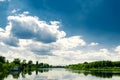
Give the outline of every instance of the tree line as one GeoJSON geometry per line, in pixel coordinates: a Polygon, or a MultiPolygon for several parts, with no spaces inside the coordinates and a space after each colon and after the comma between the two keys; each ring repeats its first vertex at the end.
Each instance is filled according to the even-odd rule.
{"type": "Polygon", "coordinates": [[[25,60],[20,60],[19,58],[15,58],[11,63],[9,60],[5,60],[7,59],[3,56],[0,56],[0,74],[4,72],[4,73],[8,73],[12,70],[14,70],[14,68],[20,68],[17,70],[30,70],[38,68],[52,68],[53,66],[46,63],[39,63],[37,60],[35,64],[34,64],[32,60],[29,60],[28,62],[25,60]]]}
{"type": "Polygon", "coordinates": [[[48,68],[62,68],[65,66],[56,66],[50,65],[46,63],[39,63],[37,60],[36,63],[32,63],[34,62],[31,60],[28,61],[24,59],[25,60],[22,60],[18,58],[14,58],[14,60],[10,62],[9,60],[5,60],[7,59],[3,56],[0,56],[0,80],[4,80],[4,78],[9,77],[7,76],[11,74],[15,79],[16,77],[16,80],[19,76],[21,72],[23,78],[24,77],[26,76],[24,75],[28,73],[30,76],[34,70],[35,71],[37,75],[39,71],[40,73],[45,72],[49,70],[48,68]]]}
{"type": "Polygon", "coordinates": [[[107,60],[108,61],[103,60],[105,61],[101,61],[89,62],[90,63],[87,62],[76,64],[67,65],[66,68],[80,70],[120,70],[120,61],[114,61],[114,62],[107,60]]]}

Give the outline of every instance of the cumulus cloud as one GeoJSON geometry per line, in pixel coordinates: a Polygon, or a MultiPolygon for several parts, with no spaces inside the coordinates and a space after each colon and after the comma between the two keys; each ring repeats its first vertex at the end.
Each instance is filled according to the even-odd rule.
{"type": "Polygon", "coordinates": [[[75,48],[79,46],[85,46],[86,44],[86,42],[79,36],[73,36],[72,37],[64,38],[56,41],[58,42],[55,43],[56,47],[60,48],[58,49],[62,48],[60,49],[65,50],[75,48]]]}
{"type": "MultiPolygon", "coordinates": [[[[73,37],[64,38],[60,39],[55,42],[47,44],[34,41],[29,41],[28,43],[30,44],[26,45],[25,45],[28,49],[37,54],[42,55],[55,55],[52,53],[56,50],[64,50],[62,51],[66,50],[75,49],[77,47],[82,47],[86,45],[86,43],[83,39],[82,40],[80,36],[71,36],[73,37]]],[[[22,43],[26,41],[22,40],[19,42],[22,43]]]]}
{"type": "Polygon", "coordinates": [[[87,51],[79,50],[68,50],[62,51],[64,50],[58,50],[54,51],[54,54],[57,56],[61,57],[65,59],[67,59],[69,64],[72,63],[78,63],[88,61],[104,60],[110,60],[111,56],[110,52],[106,49],[100,49],[98,50],[91,50],[87,51]],[[70,61],[72,62],[69,62],[70,61]]]}
{"type": "MultiPolygon", "coordinates": [[[[120,54],[120,46],[115,47],[114,50],[109,50],[106,48],[102,48],[96,49],[92,46],[96,46],[100,43],[92,42],[89,44],[80,36],[73,36],[67,37],[65,31],[63,31],[59,30],[60,24],[59,26],[60,22],[58,21],[51,21],[48,23],[45,21],[40,20],[38,17],[29,15],[29,12],[25,11],[27,12],[23,12],[23,14],[17,14],[12,16],[8,16],[8,25],[4,28],[6,29],[0,28],[0,55],[6,56],[8,59],[12,59],[18,57],[22,59],[26,59],[26,57],[29,61],[30,59],[34,61],[38,60],[39,61],[48,63],[53,65],[57,65],[61,64],[63,65],[67,64],[78,63],[86,61],[106,60],[120,60],[120,56],[117,54],[120,54]]],[[[13,10],[13,13],[17,11],[13,10]]]]}
{"type": "Polygon", "coordinates": [[[28,16],[27,16],[23,13],[22,15],[14,16],[9,16],[8,19],[12,25],[11,32],[12,35],[18,38],[23,39],[32,39],[46,43],[55,42],[56,40],[61,38],[65,36],[67,34],[63,31],[58,30],[59,28],[59,23],[55,21],[49,22],[52,24],[48,24],[44,21],[39,20],[39,19],[38,17],[28,16]]]}
{"type": "Polygon", "coordinates": [[[4,29],[0,28],[0,32],[4,32],[4,29]]]}
{"type": "Polygon", "coordinates": [[[10,33],[11,24],[8,25],[8,27],[7,25],[5,30],[1,28],[0,29],[0,41],[3,42],[8,45],[13,46],[19,46],[17,45],[19,41],[16,37],[13,37],[10,33]]]}
{"type": "Polygon", "coordinates": [[[45,58],[41,56],[35,54],[30,51],[26,50],[25,48],[19,47],[13,47],[6,45],[0,44],[0,50],[1,48],[0,55],[4,56],[9,60],[11,61],[15,58],[20,58],[21,60],[26,59],[28,60],[26,61],[31,60],[35,61],[34,62],[38,60],[39,62],[42,58],[43,59],[45,58]]]}
{"type": "Polygon", "coordinates": [[[18,46],[18,42],[19,42],[17,38],[13,37],[9,36],[11,37],[5,38],[3,38],[3,42],[6,44],[10,45],[11,46],[16,46],[17,47],[18,46]]]}
{"type": "Polygon", "coordinates": [[[117,46],[115,49],[116,52],[120,53],[120,46],[117,46]]]}

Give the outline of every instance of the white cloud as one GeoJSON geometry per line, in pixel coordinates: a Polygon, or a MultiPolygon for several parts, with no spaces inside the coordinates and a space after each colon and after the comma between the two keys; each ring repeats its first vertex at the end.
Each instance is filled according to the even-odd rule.
{"type": "Polygon", "coordinates": [[[115,49],[116,52],[120,53],[120,46],[117,46],[115,49]]]}
{"type": "Polygon", "coordinates": [[[51,24],[47,24],[45,21],[39,20],[39,19],[38,17],[28,16],[24,13],[22,15],[14,16],[9,16],[8,19],[12,25],[11,31],[12,35],[18,38],[23,39],[32,39],[46,43],[53,42],[60,38],[65,37],[66,33],[63,31],[57,30],[59,29],[59,25],[58,22],[54,21],[51,22],[51,24]]]}
{"type": "Polygon", "coordinates": [[[4,32],[4,29],[0,28],[0,32],[4,32]]]}
{"type": "Polygon", "coordinates": [[[17,38],[12,36],[10,31],[12,26],[11,24],[8,24],[8,26],[6,26],[5,30],[1,28],[0,31],[0,41],[5,43],[5,44],[13,46],[17,46],[17,45],[19,41],[17,38]]]}
{"type": "Polygon", "coordinates": [[[86,44],[86,42],[79,36],[72,36],[70,37],[57,40],[56,44],[55,42],[56,47],[59,47],[59,50],[61,47],[62,50],[75,48],[79,46],[85,46],[86,44]]]}
{"type": "Polygon", "coordinates": [[[8,24],[5,29],[0,28],[0,55],[6,56],[8,60],[9,59],[12,59],[18,57],[22,59],[26,59],[35,61],[37,60],[41,62],[45,62],[51,64],[56,65],[62,64],[62,65],[74,63],[78,63],[86,61],[106,60],[120,60],[120,55],[119,57],[120,51],[120,46],[117,46],[112,52],[106,48],[95,49],[93,46],[95,46],[99,44],[95,42],[91,42],[89,45],[85,40],[83,40],[81,36],[74,36],[66,37],[66,35],[65,31],[63,31],[59,30],[60,24],[59,26],[60,22],[58,21],[50,21],[50,23],[48,23],[45,21],[40,20],[38,17],[34,16],[28,16],[28,13],[30,12],[24,12],[23,14],[19,14],[15,16],[8,16],[8,24]]]}
{"type": "Polygon", "coordinates": [[[87,51],[79,50],[68,50],[62,51],[64,50],[58,50],[54,51],[54,55],[61,57],[68,61],[67,64],[73,63],[71,64],[85,62],[85,61],[89,61],[104,60],[111,60],[111,56],[110,52],[106,49],[101,49],[99,50],[91,50],[87,51]]]}
{"type": "Polygon", "coordinates": [[[30,14],[28,13],[30,12],[26,11],[22,13],[24,14],[22,15],[25,15],[30,14]]]}
{"type": "Polygon", "coordinates": [[[21,9],[14,9],[10,12],[14,14],[20,10],[21,9]]]}
{"type": "Polygon", "coordinates": [[[91,42],[89,45],[90,46],[96,46],[100,43],[91,42]]]}

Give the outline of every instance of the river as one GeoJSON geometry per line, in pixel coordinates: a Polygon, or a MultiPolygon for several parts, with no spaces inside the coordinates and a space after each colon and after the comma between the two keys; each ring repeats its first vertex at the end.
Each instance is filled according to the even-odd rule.
{"type": "Polygon", "coordinates": [[[84,71],[70,70],[62,68],[53,68],[49,69],[45,68],[47,69],[40,69],[35,71],[23,72],[18,72],[16,71],[12,72],[2,80],[120,80],[120,72],[112,71],[101,71],[103,72],[99,71],[84,71]]]}

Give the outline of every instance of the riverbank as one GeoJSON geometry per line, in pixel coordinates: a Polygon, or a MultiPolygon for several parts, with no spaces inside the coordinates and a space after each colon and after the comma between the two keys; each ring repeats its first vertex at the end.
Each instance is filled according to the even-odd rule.
{"type": "Polygon", "coordinates": [[[68,69],[79,70],[83,70],[96,71],[120,71],[120,61],[114,61],[116,62],[108,61],[97,61],[93,62],[87,63],[89,62],[87,62],[76,64],[67,65],[66,68],[68,69]]]}
{"type": "Polygon", "coordinates": [[[62,66],[53,66],[46,63],[44,63],[40,62],[40,64],[37,60],[36,63],[32,63],[34,62],[31,60],[22,60],[18,58],[16,58],[12,61],[10,62],[9,60],[5,60],[7,59],[3,56],[0,56],[0,77],[2,77],[4,75],[5,76],[14,71],[21,72],[25,72],[34,71],[38,69],[39,68],[53,68],[64,67],[62,66]]]}

